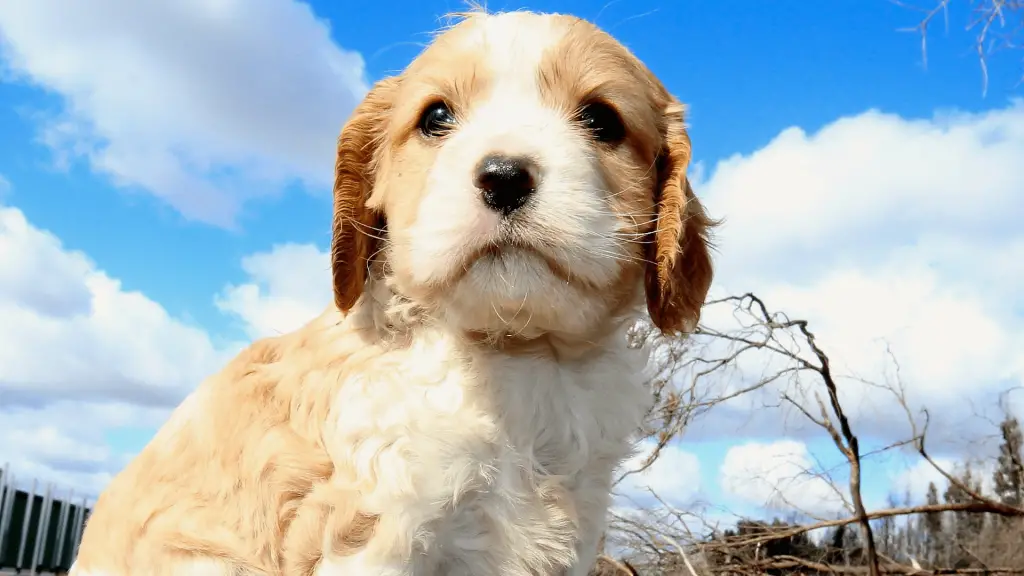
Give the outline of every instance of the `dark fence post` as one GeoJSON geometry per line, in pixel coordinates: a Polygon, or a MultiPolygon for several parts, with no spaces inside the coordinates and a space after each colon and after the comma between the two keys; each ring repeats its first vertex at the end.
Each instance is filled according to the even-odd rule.
{"type": "MultiPolygon", "coordinates": [[[[32,479],[31,491],[19,490],[9,465],[5,464],[0,470],[0,570],[12,568],[33,575],[39,572],[67,572],[74,561],[89,511],[87,497],[80,497],[80,503],[75,504],[75,493],[72,489],[64,500],[52,483],[47,483],[40,494],[40,482],[32,479]]],[[[27,479],[22,479],[21,484],[28,484],[27,479]]]]}

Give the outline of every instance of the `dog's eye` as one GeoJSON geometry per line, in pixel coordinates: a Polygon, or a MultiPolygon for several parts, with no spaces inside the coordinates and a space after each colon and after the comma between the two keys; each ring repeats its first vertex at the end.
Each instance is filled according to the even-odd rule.
{"type": "Polygon", "coordinates": [[[448,105],[443,102],[436,102],[427,107],[422,114],[419,121],[419,129],[426,137],[436,137],[441,136],[453,128],[456,122],[456,120],[448,105]]]}
{"type": "Polygon", "coordinates": [[[582,106],[578,114],[578,119],[583,126],[592,132],[599,141],[607,143],[616,143],[624,140],[626,131],[622,120],[616,110],[606,103],[595,101],[582,106]]]}

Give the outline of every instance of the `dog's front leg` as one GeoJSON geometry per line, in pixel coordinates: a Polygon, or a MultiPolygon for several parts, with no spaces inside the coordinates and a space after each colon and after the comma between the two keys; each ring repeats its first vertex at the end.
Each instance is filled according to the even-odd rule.
{"type": "Polygon", "coordinates": [[[281,576],[339,576],[351,574],[364,574],[378,576],[411,576],[413,572],[408,557],[394,537],[396,533],[386,530],[380,535],[382,518],[379,513],[368,512],[361,494],[349,482],[333,480],[317,485],[303,498],[289,524],[284,538],[281,576]]]}
{"type": "Polygon", "coordinates": [[[598,546],[606,524],[602,514],[599,522],[599,526],[595,525],[588,529],[584,530],[576,546],[576,553],[577,559],[568,572],[568,576],[586,576],[594,566],[596,562],[598,554],[598,546]]]}
{"type": "Polygon", "coordinates": [[[583,475],[574,491],[579,519],[579,534],[576,545],[576,561],[567,572],[567,576],[586,576],[594,566],[599,552],[598,545],[607,525],[607,514],[610,503],[611,473],[602,471],[583,475]]]}

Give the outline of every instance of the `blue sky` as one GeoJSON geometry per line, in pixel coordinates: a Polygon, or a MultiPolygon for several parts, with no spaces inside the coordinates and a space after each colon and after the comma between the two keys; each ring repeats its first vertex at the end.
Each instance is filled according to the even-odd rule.
{"type": "MultiPolygon", "coordinates": [[[[320,256],[329,241],[331,140],[365,85],[406,66],[455,2],[297,3],[292,0],[226,1],[205,7],[157,2],[144,9],[106,0],[57,24],[44,16],[56,0],[0,7],[0,207],[7,210],[0,253],[0,303],[12,319],[0,336],[14,342],[0,358],[0,412],[24,424],[17,441],[34,448],[0,450],[29,473],[98,489],[147,440],[174,400],[254,335],[287,329],[324,303],[326,263],[320,256]],[[53,299],[71,298],[52,258],[59,252],[93,302],[88,321],[41,311],[31,302],[37,279],[48,277],[53,299]],[[95,276],[118,280],[110,313],[100,318],[95,276]],[[97,327],[120,314],[125,325],[116,330],[97,327]],[[22,369],[11,361],[39,357],[22,369]],[[17,214],[30,232],[17,232],[17,214]]],[[[1024,300],[999,300],[1013,285],[984,275],[999,267],[1007,277],[1024,278],[1020,265],[1001,258],[1023,253],[1021,235],[1012,228],[1023,204],[1007,191],[1024,181],[1023,163],[1009,161],[1024,148],[1024,109],[1020,104],[1021,55],[1006,52],[990,58],[987,94],[969,32],[964,31],[967,3],[953,2],[948,31],[935,22],[924,69],[919,35],[899,30],[916,24],[922,14],[885,0],[834,0],[830,2],[579,2],[490,3],[489,8],[570,12],[595,21],[632,49],[687,105],[702,196],[729,221],[721,247],[721,291],[762,290],[821,324],[858,371],[875,369],[878,359],[861,348],[869,339],[896,338],[920,368],[917,401],[936,403],[965,422],[964,397],[986,400],[1020,380],[1024,362],[1012,350],[1022,339],[1024,300]],[[999,368],[976,377],[985,383],[954,389],[932,378],[931,335],[959,326],[972,331],[942,375],[987,359],[999,368]],[[888,327],[858,322],[888,305],[888,327]],[[849,312],[835,289],[862,299],[849,312]],[[926,299],[951,311],[914,308],[926,299]],[[989,208],[958,211],[956,201],[989,208]]],[[[697,424],[680,448],[699,462],[699,488],[708,498],[750,507],[752,501],[723,488],[723,467],[739,445],[793,438],[826,462],[833,456],[820,436],[763,423],[733,429],[725,417],[697,424]]],[[[864,426],[886,441],[887,401],[867,394],[855,398],[864,426]]],[[[869,482],[872,497],[881,502],[899,470],[881,465],[869,482]]],[[[767,409],[743,405],[726,408],[738,413],[767,409]]]]}

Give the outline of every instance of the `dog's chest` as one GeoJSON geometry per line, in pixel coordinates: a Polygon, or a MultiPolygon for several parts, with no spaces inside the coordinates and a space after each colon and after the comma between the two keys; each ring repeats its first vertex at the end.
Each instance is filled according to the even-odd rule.
{"type": "Polygon", "coordinates": [[[630,438],[650,401],[642,382],[643,359],[631,349],[611,352],[581,362],[561,361],[539,355],[517,356],[467,353],[442,338],[417,343],[412,349],[388,358],[345,385],[335,405],[336,434],[332,449],[335,461],[352,462],[351,480],[361,485],[364,513],[380,515],[400,534],[379,534],[395,539],[395,549],[385,553],[387,546],[329,563],[345,570],[362,569],[385,562],[399,574],[549,574],[571,562],[585,503],[580,498],[580,486],[601,485],[628,450],[630,438]]]}
{"type": "Polygon", "coordinates": [[[642,383],[642,366],[636,366],[636,354],[624,349],[581,361],[561,361],[540,357],[492,357],[486,364],[497,402],[493,409],[500,416],[503,431],[507,436],[512,448],[519,456],[529,458],[537,471],[554,475],[571,475],[581,472],[592,460],[617,456],[626,446],[627,438],[635,431],[649,395],[642,383]]]}

